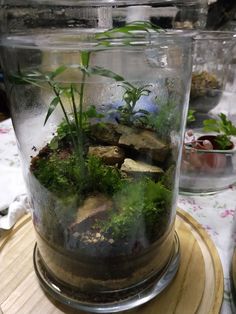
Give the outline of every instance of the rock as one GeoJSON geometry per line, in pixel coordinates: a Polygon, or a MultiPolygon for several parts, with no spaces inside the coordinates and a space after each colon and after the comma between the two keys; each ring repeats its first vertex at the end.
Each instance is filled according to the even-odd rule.
{"type": "Polygon", "coordinates": [[[140,161],[136,161],[129,158],[125,158],[124,162],[121,167],[121,171],[125,172],[126,173],[131,176],[146,175],[154,177],[160,177],[164,172],[162,169],[156,166],[151,165],[140,161]]]}
{"type": "Polygon", "coordinates": [[[77,215],[73,225],[79,224],[88,218],[100,212],[103,212],[112,208],[112,202],[109,198],[102,194],[98,194],[89,197],[85,200],[83,204],[78,209],[77,215]]]}
{"type": "Polygon", "coordinates": [[[78,238],[80,234],[78,232],[74,232],[76,233],[73,233],[73,236],[77,238],[77,236],[78,238]]]}
{"type": "Polygon", "coordinates": [[[152,160],[163,162],[169,152],[169,148],[167,144],[157,138],[155,132],[148,130],[143,129],[133,128],[120,124],[103,123],[103,125],[97,124],[91,126],[91,138],[97,142],[111,145],[122,146],[128,148],[134,149],[139,153],[147,156],[152,160]]]}
{"type": "Polygon", "coordinates": [[[121,133],[118,144],[123,146],[131,148],[142,154],[144,154],[152,160],[163,162],[167,156],[169,149],[168,145],[159,139],[157,137],[155,133],[151,131],[147,130],[134,128],[130,128],[126,126],[121,126],[121,125],[117,127],[117,131],[121,133]]]}
{"type": "Polygon", "coordinates": [[[113,165],[118,164],[120,165],[123,161],[125,156],[124,154],[124,150],[121,148],[117,146],[91,146],[93,147],[89,147],[89,152],[87,154],[96,156],[102,159],[103,162],[108,165],[113,165]]]}
{"type": "Polygon", "coordinates": [[[104,124],[95,124],[90,127],[91,138],[101,143],[113,145],[115,145],[118,143],[120,135],[117,131],[116,129],[116,125],[114,124],[108,123],[104,124]]]}

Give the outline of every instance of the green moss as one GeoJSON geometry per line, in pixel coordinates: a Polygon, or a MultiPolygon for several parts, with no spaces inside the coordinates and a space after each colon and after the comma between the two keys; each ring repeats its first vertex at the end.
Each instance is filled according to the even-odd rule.
{"type": "Polygon", "coordinates": [[[120,188],[122,182],[120,172],[115,168],[104,165],[98,157],[90,156],[82,163],[80,163],[75,153],[65,152],[58,153],[57,151],[51,151],[47,156],[35,159],[34,163],[33,172],[35,176],[43,186],[61,198],[71,195],[77,194],[82,196],[97,191],[110,195],[112,194],[120,188]]]}
{"type": "Polygon", "coordinates": [[[88,189],[92,191],[97,191],[111,195],[120,189],[122,185],[122,182],[121,175],[118,169],[116,168],[104,165],[101,160],[97,157],[93,156],[89,156],[88,160],[87,161],[87,180],[88,189]]]}
{"type": "Polygon", "coordinates": [[[110,232],[114,238],[120,238],[129,237],[133,235],[136,235],[145,230],[145,234],[150,237],[159,232],[158,227],[163,228],[167,221],[171,206],[171,201],[172,195],[171,191],[164,187],[160,182],[156,183],[148,178],[145,178],[137,182],[128,183],[114,198],[114,202],[115,212],[111,214],[109,221],[104,224],[103,229],[104,232],[110,232]]]}
{"type": "Polygon", "coordinates": [[[207,71],[203,71],[201,72],[196,72],[192,74],[192,79],[191,88],[190,99],[192,99],[198,97],[205,96],[208,92],[210,90],[215,89],[219,89],[222,87],[221,86],[215,75],[211,73],[205,72],[207,71]]]}
{"type": "Polygon", "coordinates": [[[70,155],[68,158],[64,159],[59,158],[59,156],[56,152],[52,152],[49,156],[41,158],[39,157],[34,163],[34,168],[33,172],[35,176],[42,185],[50,191],[54,193],[59,195],[64,196],[75,193],[77,189],[75,182],[76,177],[79,177],[78,173],[79,169],[76,165],[76,159],[74,155],[70,155]]]}
{"type": "Polygon", "coordinates": [[[170,142],[170,135],[171,131],[175,131],[178,132],[180,127],[180,123],[181,119],[180,112],[175,100],[171,99],[169,99],[165,104],[165,102],[161,104],[159,110],[158,114],[150,114],[148,117],[148,124],[151,128],[155,130],[158,136],[163,140],[167,142],[170,142]]]}

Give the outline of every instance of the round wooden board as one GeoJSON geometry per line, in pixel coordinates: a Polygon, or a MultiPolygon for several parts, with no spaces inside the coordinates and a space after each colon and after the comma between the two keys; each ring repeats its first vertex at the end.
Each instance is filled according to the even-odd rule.
{"type": "MultiPolygon", "coordinates": [[[[188,214],[179,209],[176,221],[176,229],[180,239],[181,251],[181,258],[179,271],[170,286],[158,296],[154,299],[146,304],[128,312],[134,314],[170,314],[174,313],[181,314],[208,314],[206,313],[218,314],[221,306],[223,295],[223,273],[221,263],[218,254],[214,245],[209,237],[202,227],[188,214]]],[[[15,226],[11,231],[5,233],[0,240],[0,313],[7,314],[16,314],[41,313],[46,314],[57,313],[74,313],[81,314],[86,312],[73,310],[57,302],[46,296],[40,287],[33,269],[33,261],[32,257],[35,240],[33,227],[29,216],[24,216],[15,226]]]]}

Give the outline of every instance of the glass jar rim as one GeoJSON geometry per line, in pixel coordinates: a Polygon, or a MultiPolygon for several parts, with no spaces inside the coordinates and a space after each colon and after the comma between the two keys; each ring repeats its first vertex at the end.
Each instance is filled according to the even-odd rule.
{"type": "Polygon", "coordinates": [[[203,40],[201,41],[208,40],[228,40],[236,40],[236,32],[230,31],[212,31],[205,30],[198,32],[194,38],[194,40],[203,40]]]}
{"type": "Polygon", "coordinates": [[[42,46],[42,49],[51,50],[55,49],[60,50],[87,50],[85,49],[94,50],[107,50],[113,48],[124,47],[134,48],[158,44],[159,39],[162,45],[165,41],[169,43],[182,42],[188,44],[189,40],[192,41],[197,32],[193,30],[169,30],[165,31],[148,33],[145,32],[137,34],[131,37],[102,38],[98,40],[93,37],[95,36],[89,38],[90,33],[95,30],[80,30],[80,34],[77,29],[72,29],[64,31],[60,34],[57,29],[46,33],[38,33],[38,38],[36,33],[26,34],[25,33],[2,36],[0,43],[0,46],[11,46],[17,48],[38,49],[42,46]],[[78,43],[78,36],[82,34],[87,35],[86,39],[81,38],[78,43]]]}
{"type": "Polygon", "coordinates": [[[11,5],[11,4],[15,6],[22,4],[27,5],[31,4],[32,5],[48,5],[52,6],[56,5],[69,6],[105,6],[121,6],[132,5],[137,6],[141,5],[156,4],[161,6],[176,5],[186,6],[199,4],[203,4],[203,0],[66,0],[68,1],[62,0],[22,0],[18,1],[14,0],[5,0],[7,1],[3,1],[3,5],[11,5]]]}

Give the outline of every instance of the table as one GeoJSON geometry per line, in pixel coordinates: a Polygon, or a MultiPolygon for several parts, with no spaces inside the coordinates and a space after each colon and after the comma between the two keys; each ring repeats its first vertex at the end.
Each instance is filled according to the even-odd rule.
{"type": "MultiPolygon", "coordinates": [[[[230,297],[229,272],[233,249],[236,242],[236,226],[234,218],[234,214],[236,211],[236,187],[232,187],[224,191],[213,195],[201,196],[191,196],[179,195],[178,206],[193,216],[207,231],[213,240],[220,256],[222,262],[224,273],[225,286],[224,299],[221,312],[223,314],[231,314],[230,297]]],[[[0,210],[12,202],[17,195],[24,193],[26,190],[21,173],[19,157],[15,137],[11,121],[10,119],[0,123],[0,202],[0,210]]]]}

